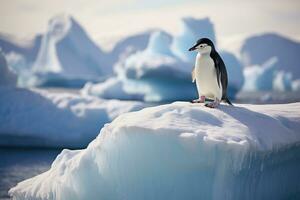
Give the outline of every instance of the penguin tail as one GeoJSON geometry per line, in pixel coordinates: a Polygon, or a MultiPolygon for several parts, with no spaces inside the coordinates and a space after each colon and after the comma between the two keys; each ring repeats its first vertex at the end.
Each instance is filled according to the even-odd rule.
{"type": "Polygon", "coordinates": [[[222,100],[225,100],[223,101],[229,104],[229,105],[233,106],[233,105],[229,99],[227,98],[229,97],[226,97],[222,100]]]}

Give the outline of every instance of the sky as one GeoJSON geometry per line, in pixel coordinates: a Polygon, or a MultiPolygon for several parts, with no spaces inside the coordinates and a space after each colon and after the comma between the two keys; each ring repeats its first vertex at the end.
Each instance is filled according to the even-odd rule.
{"type": "Polygon", "coordinates": [[[214,24],[217,36],[218,45],[233,49],[237,47],[241,40],[251,35],[267,32],[276,32],[296,40],[300,41],[300,0],[188,0],[87,0],[0,0],[0,33],[10,34],[20,38],[29,38],[38,33],[44,33],[47,29],[47,21],[57,14],[66,13],[71,15],[79,22],[95,42],[105,49],[110,49],[117,40],[128,35],[155,28],[163,29],[175,35],[180,33],[181,29],[181,18],[188,16],[198,18],[209,17],[214,24]]]}

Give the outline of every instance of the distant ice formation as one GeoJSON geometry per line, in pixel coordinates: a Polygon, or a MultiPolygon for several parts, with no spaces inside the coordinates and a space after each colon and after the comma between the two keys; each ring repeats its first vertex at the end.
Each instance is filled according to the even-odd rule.
{"type": "Polygon", "coordinates": [[[287,72],[291,72],[296,79],[300,78],[299,57],[300,47],[300,43],[289,39],[280,35],[271,33],[264,34],[247,38],[241,48],[242,60],[246,66],[253,65],[261,65],[273,57],[277,57],[277,62],[273,65],[277,70],[281,70],[287,72]]]}
{"type": "Polygon", "coordinates": [[[67,15],[61,15],[53,18],[49,21],[47,32],[43,35],[42,42],[39,53],[32,69],[35,75],[41,79],[39,84],[43,84],[43,82],[47,82],[48,73],[51,80],[55,81],[55,75],[57,75],[57,79],[71,79],[96,80],[100,77],[104,77],[110,75],[112,72],[112,68],[109,64],[105,53],[101,51],[99,47],[94,44],[86,33],[76,21],[71,17],[67,15]]]}
{"type": "Polygon", "coordinates": [[[8,67],[6,59],[3,52],[2,52],[0,48],[0,87],[11,86],[15,86],[17,82],[17,77],[15,73],[8,67]]]}
{"type": "Polygon", "coordinates": [[[111,121],[122,113],[138,110],[145,107],[145,104],[131,101],[106,100],[90,97],[84,97],[76,94],[48,92],[36,90],[26,90],[28,89],[0,87],[0,146],[29,147],[60,147],[77,148],[84,147],[92,140],[96,137],[100,129],[107,123],[111,121]]]}
{"type": "MultiPolygon", "coordinates": [[[[209,19],[201,19],[183,18],[183,32],[178,36],[173,37],[169,34],[163,31],[156,31],[151,34],[147,47],[143,50],[130,55],[122,59],[116,64],[115,69],[117,76],[108,80],[103,83],[94,84],[89,84],[83,88],[83,93],[98,96],[105,98],[109,97],[116,98],[126,99],[134,97],[140,100],[158,102],[180,100],[190,100],[197,97],[195,86],[191,81],[191,72],[194,66],[195,58],[195,54],[188,52],[188,48],[196,42],[199,37],[208,37],[215,41],[215,38],[213,26],[209,19]],[[108,85],[113,88],[119,87],[122,91],[118,93],[113,94],[114,89],[109,91],[108,85]]],[[[234,55],[222,50],[221,54],[227,67],[229,74],[229,82],[228,93],[232,99],[235,95],[241,88],[244,81],[242,70],[242,66],[234,55]]]]}
{"type": "Polygon", "coordinates": [[[144,103],[131,101],[107,100],[91,97],[83,96],[76,94],[53,92],[49,92],[42,90],[29,90],[16,87],[17,76],[10,70],[6,63],[4,55],[0,51],[0,146],[29,147],[85,147],[98,133],[105,123],[108,123],[121,114],[126,112],[138,110],[146,106],[144,103]]]}
{"type": "Polygon", "coordinates": [[[216,45],[216,38],[213,24],[210,20],[209,18],[200,19],[190,18],[192,17],[187,17],[182,19],[182,30],[180,34],[176,36],[175,35],[174,41],[171,48],[175,55],[179,57],[182,60],[191,64],[195,63],[194,62],[195,57],[196,53],[187,51],[199,38],[205,37],[210,38],[216,45]]]}
{"type": "Polygon", "coordinates": [[[250,66],[244,69],[244,76],[247,77],[247,78],[243,87],[244,92],[245,91],[279,91],[283,92],[288,91],[297,91],[297,79],[295,80],[293,79],[293,75],[291,72],[287,72],[280,70],[279,71],[276,67],[278,62],[278,58],[277,57],[273,57],[268,60],[262,65],[260,65],[250,66]]]}

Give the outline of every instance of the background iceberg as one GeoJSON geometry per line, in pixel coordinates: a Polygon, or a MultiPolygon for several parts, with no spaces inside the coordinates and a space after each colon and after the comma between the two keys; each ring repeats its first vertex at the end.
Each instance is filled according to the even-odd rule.
{"type": "Polygon", "coordinates": [[[0,87],[7,86],[15,86],[17,82],[17,77],[16,75],[7,65],[6,59],[3,53],[0,48],[0,87]]]}
{"type": "Polygon", "coordinates": [[[196,52],[192,52],[186,51],[200,38],[205,37],[210,38],[217,47],[216,42],[214,27],[212,23],[209,18],[200,19],[196,19],[189,17],[182,19],[182,32],[177,36],[175,36],[174,41],[172,45],[172,50],[176,56],[177,56],[181,59],[186,62],[189,62],[190,64],[194,64],[195,56],[196,56],[196,52]]]}
{"type": "Polygon", "coordinates": [[[84,147],[96,136],[103,125],[109,122],[122,113],[138,110],[147,106],[141,102],[111,100],[104,100],[92,97],[84,97],[77,94],[62,93],[16,88],[16,84],[17,76],[8,68],[4,55],[0,52],[0,139],[0,145],[4,146],[59,147],[84,147]]]}
{"type": "MultiPolygon", "coordinates": [[[[144,85],[148,85],[147,91],[153,93],[153,97],[149,97],[148,92],[133,91],[133,87],[139,88],[143,81],[137,79],[128,84],[124,77],[120,77],[117,66],[128,61],[135,65],[139,65],[137,60],[145,61],[144,66],[148,65],[151,56],[153,62],[157,59],[157,69],[159,64],[163,67],[170,64],[168,60],[161,57],[171,56],[178,65],[188,70],[194,65],[195,53],[186,51],[199,37],[209,37],[218,46],[213,23],[209,18],[197,19],[190,17],[183,18],[181,32],[173,36],[160,30],[150,30],[126,37],[117,42],[111,51],[105,52],[97,46],[74,18],[66,14],[53,17],[49,22],[47,31],[34,37],[30,40],[20,40],[8,35],[0,34],[0,46],[5,54],[9,66],[19,75],[18,85],[25,86],[36,86],[69,87],[81,88],[87,82],[102,82],[109,78],[117,80],[124,85],[135,85],[122,87],[123,95],[115,94],[118,98],[127,99],[132,96],[141,99],[155,100],[160,99],[164,101],[173,100],[178,100],[169,87],[163,84],[158,86],[153,78],[144,85]],[[152,46],[149,36],[157,32],[163,33],[169,37],[157,39],[156,46],[152,46]],[[147,55],[144,51],[148,48],[147,53],[159,55],[158,59],[149,54],[148,62],[144,60],[147,55]],[[167,98],[162,97],[162,93],[168,93],[167,98]],[[166,50],[170,52],[161,52],[161,48],[166,50]],[[113,77],[113,70],[118,77],[113,77]],[[165,64],[162,60],[167,60],[165,64]]],[[[273,33],[266,33],[261,35],[251,36],[244,40],[241,47],[239,59],[233,54],[221,48],[220,53],[226,64],[229,76],[229,94],[232,99],[241,88],[248,88],[249,83],[245,83],[243,75],[252,66],[262,66],[271,59],[276,57],[277,61],[274,65],[272,73],[273,81],[268,81],[268,85],[264,86],[253,87],[252,91],[297,91],[297,82],[300,78],[300,72],[297,59],[300,48],[299,42],[291,40],[283,36],[273,33]]],[[[114,95],[105,95],[106,92],[93,90],[91,94],[105,97],[114,95]]],[[[258,80],[269,79],[269,74],[263,72],[265,76],[249,78],[258,80]]],[[[182,88],[190,87],[186,77],[184,83],[180,80],[176,85],[183,84],[182,88]]],[[[196,95],[188,91],[183,99],[190,99],[196,95]]]]}
{"type": "Polygon", "coordinates": [[[244,75],[248,78],[244,86],[244,90],[249,91],[296,91],[296,87],[292,86],[294,81],[296,83],[299,78],[300,74],[298,58],[298,55],[300,51],[300,44],[296,42],[279,35],[270,33],[257,36],[250,37],[246,39],[241,49],[241,54],[242,62],[247,66],[244,70],[244,75]]]}
{"type": "Polygon", "coordinates": [[[269,34],[264,34],[247,38],[241,48],[242,61],[246,66],[253,65],[261,65],[273,57],[277,57],[277,61],[278,62],[274,63],[276,69],[279,70],[293,73],[294,78],[300,78],[300,74],[299,63],[298,59],[300,50],[300,43],[286,38],[277,34],[271,33],[267,33],[269,34]]]}
{"type": "Polygon", "coordinates": [[[136,112],[128,113],[120,116],[101,130],[100,134],[86,149],[73,151],[65,150],[56,158],[49,171],[22,182],[10,190],[9,194],[15,199],[91,199],[220,199],[281,199],[296,198],[300,196],[299,169],[300,165],[299,148],[300,136],[299,131],[300,125],[299,116],[300,104],[272,105],[255,106],[237,105],[236,107],[222,106],[218,109],[210,109],[205,107],[182,102],[175,103],[149,108],[136,112]]]}
{"type": "MultiPolygon", "coordinates": [[[[199,37],[209,37],[215,40],[213,25],[208,18],[203,19],[183,18],[183,32],[178,36],[173,37],[169,34],[163,31],[154,31],[151,35],[146,49],[139,51],[121,59],[115,66],[116,77],[109,79],[103,83],[95,84],[88,84],[83,89],[81,93],[98,96],[105,98],[113,98],[126,99],[133,98],[145,101],[149,101],[160,102],[178,100],[190,100],[197,97],[195,86],[191,81],[191,72],[194,65],[195,53],[188,52],[188,48],[196,42],[199,37]],[[118,86],[119,90],[115,90],[118,86]],[[109,88],[113,88],[111,91],[109,88]]],[[[240,90],[244,82],[242,65],[234,55],[222,50],[221,54],[227,67],[229,75],[229,83],[228,92],[231,98],[234,98],[235,94],[240,90]]]]}
{"type": "Polygon", "coordinates": [[[34,91],[25,89],[1,87],[0,92],[0,144],[2,146],[26,146],[35,147],[67,147],[74,148],[85,147],[96,136],[103,125],[109,122],[122,113],[138,110],[146,106],[141,103],[129,101],[128,102],[116,100],[103,100],[91,97],[84,97],[74,94],[39,91],[34,91]]]}
{"type": "Polygon", "coordinates": [[[35,60],[39,51],[42,39],[42,35],[39,34],[34,37],[31,39],[18,39],[14,37],[8,35],[0,34],[0,46],[5,55],[13,54],[17,54],[20,55],[25,58],[27,64],[22,67],[29,67],[35,60]]]}
{"type": "MultiPolygon", "coordinates": [[[[73,79],[96,80],[100,77],[105,77],[112,73],[112,69],[109,65],[108,59],[104,52],[103,52],[93,43],[89,37],[76,21],[71,17],[67,15],[62,15],[53,18],[49,21],[47,33],[43,35],[42,42],[38,55],[33,67],[33,71],[37,76],[40,74],[42,75],[40,83],[47,82],[47,76],[48,72],[51,76],[50,80],[55,81],[54,76],[57,75],[57,79],[73,79]]],[[[47,85],[52,84],[48,82],[47,85]]]]}

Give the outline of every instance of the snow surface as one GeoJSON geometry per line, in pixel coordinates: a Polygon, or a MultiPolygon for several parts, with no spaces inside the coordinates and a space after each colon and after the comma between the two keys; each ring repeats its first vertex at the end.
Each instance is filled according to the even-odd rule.
{"type": "Polygon", "coordinates": [[[104,126],[96,139],[84,150],[63,150],[53,163],[50,170],[33,178],[21,182],[8,192],[15,199],[74,199],[175,199],[282,199],[295,198],[300,195],[299,169],[300,165],[300,132],[300,103],[275,105],[238,105],[234,107],[222,105],[219,109],[210,109],[198,104],[192,104],[184,102],[163,105],[121,115],[111,123],[104,126]]]}
{"type": "Polygon", "coordinates": [[[104,124],[111,121],[122,113],[138,110],[146,106],[142,103],[130,101],[106,100],[90,97],[85,97],[75,94],[49,92],[37,90],[31,90],[0,86],[0,146],[12,146],[65,147],[85,147],[90,141],[94,139],[104,124]]]}

